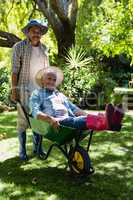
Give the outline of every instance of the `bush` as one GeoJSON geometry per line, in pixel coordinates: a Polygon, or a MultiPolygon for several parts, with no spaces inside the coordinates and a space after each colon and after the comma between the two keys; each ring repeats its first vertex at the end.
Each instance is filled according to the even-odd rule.
{"type": "MultiPolygon", "coordinates": [[[[103,63],[103,73],[107,71],[107,67],[110,72],[109,78],[113,79],[119,86],[124,87],[128,87],[128,80],[130,80],[130,75],[131,67],[133,64],[133,53],[132,46],[133,40],[132,33],[132,28],[133,14],[132,16],[133,1],[121,1],[105,0],[101,1],[93,0],[95,1],[87,0],[82,0],[80,6],[78,14],[76,30],[76,45],[84,48],[88,55],[91,55],[96,60],[103,63]]],[[[100,64],[95,64],[98,65],[100,64]]]]}
{"type": "Polygon", "coordinates": [[[77,23],[76,38],[76,44],[80,46],[84,46],[90,54],[92,54],[97,57],[110,56],[114,57],[116,55],[125,55],[124,61],[130,61],[131,65],[133,64],[133,55],[132,46],[133,40],[132,33],[133,35],[132,28],[132,24],[133,18],[132,11],[133,5],[133,1],[120,1],[106,0],[100,1],[82,0],[79,11],[77,23]]]}
{"type": "Polygon", "coordinates": [[[95,104],[95,108],[99,108],[103,107],[105,103],[110,101],[110,97],[114,87],[116,86],[116,82],[112,79],[111,74],[109,71],[104,72],[104,66],[99,64],[91,57],[87,58],[85,53],[86,52],[81,49],[79,49],[75,47],[73,47],[69,52],[67,57],[66,59],[67,63],[65,64],[63,68],[64,72],[64,83],[61,89],[73,102],[77,104],[81,107],[88,108],[94,108],[93,104],[95,104]]]}
{"type": "Polygon", "coordinates": [[[9,103],[9,99],[8,101],[9,97],[9,73],[7,68],[3,67],[1,68],[0,69],[0,101],[8,105],[9,103]]]}

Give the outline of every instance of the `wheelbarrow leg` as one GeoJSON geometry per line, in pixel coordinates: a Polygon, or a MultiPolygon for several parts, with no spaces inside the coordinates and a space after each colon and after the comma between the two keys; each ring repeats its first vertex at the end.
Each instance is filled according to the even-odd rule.
{"type": "Polygon", "coordinates": [[[93,130],[90,130],[90,136],[88,141],[87,150],[88,153],[90,146],[92,139],[93,134],[93,130]]]}

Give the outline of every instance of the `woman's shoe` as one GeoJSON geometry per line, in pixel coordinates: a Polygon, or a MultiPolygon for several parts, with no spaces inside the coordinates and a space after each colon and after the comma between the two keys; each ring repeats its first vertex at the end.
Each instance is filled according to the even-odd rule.
{"type": "Polygon", "coordinates": [[[122,126],[122,121],[124,117],[124,111],[121,104],[120,104],[116,106],[115,107],[113,115],[113,119],[112,130],[115,131],[120,131],[122,126]]]}
{"type": "Polygon", "coordinates": [[[122,122],[124,115],[124,111],[121,104],[118,105],[114,107],[112,104],[108,104],[106,107],[106,115],[108,130],[116,131],[120,131],[122,126],[122,122]]]}
{"type": "Polygon", "coordinates": [[[107,122],[107,128],[108,130],[112,130],[113,121],[114,107],[111,103],[109,104],[107,104],[105,110],[105,114],[107,122]]]}

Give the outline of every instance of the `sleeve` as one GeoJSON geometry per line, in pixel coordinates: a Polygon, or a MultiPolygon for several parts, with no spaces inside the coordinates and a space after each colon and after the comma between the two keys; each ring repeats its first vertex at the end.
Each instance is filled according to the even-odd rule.
{"type": "Polygon", "coordinates": [[[41,101],[40,97],[39,92],[38,90],[34,90],[29,100],[29,105],[30,111],[33,117],[36,118],[37,118],[38,113],[39,114],[42,114],[43,113],[40,108],[41,108],[41,101]]]}
{"type": "Polygon", "coordinates": [[[48,49],[47,47],[45,52],[46,54],[46,62],[45,66],[48,67],[50,66],[49,59],[48,49]]]}
{"type": "Polygon", "coordinates": [[[43,51],[45,56],[44,65],[45,69],[46,68],[50,66],[49,61],[49,52],[48,54],[49,49],[45,46],[47,45],[42,44],[43,51]]]}
{"type": "Polygon", "coordinates": [[[62,93],[62,98],[63,98],[66,105],[68,105],[68,108],[74,113],[75,113],[81,109],[74,104],[63,94],[62,93]]]}
{"type": "Polygon", "coordinates": [[[81,109],[78,107],[69,100],[68,101],[69,106],[73,113],[75,113],[79,111],[81,109]]]}
{"type": "Polygon", "coordinates": [[[21,61],[20,48],[18,44],[18,43],[14,45],[12,51],[13,49],[12,54],[12,73],[18,74],[20,70],[21,65],[21,61]]]}

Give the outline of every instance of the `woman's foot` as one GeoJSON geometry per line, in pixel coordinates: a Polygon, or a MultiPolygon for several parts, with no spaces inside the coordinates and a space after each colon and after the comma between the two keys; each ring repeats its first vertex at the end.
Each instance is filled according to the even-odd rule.
{"type": "Polygon", "coordinates": [[[110,103],[111,104],[107,104],[105,110],[105,114],[107,122],[107,128],[108,130],[112,130],[113,118],[114,110],[114,106],[110,103]]]}
{"type": "Polygon", "coordinates": [[[122,104],[120,104],[116,106],[115,107],[113,115],[113,121],[112,130],[116,131],[120,131],[122,126],[122,122],[124,115],[124,111],[122,107],[122,104]]]}
{"type": "Polygon", "coordinates": [[[121,104],[118,105],[114,107],[112,104],[109,104],[107,105],[105,111],[106,109],[106,114],[107,124],[108,130],[116,131],[120,131],[121,129],[122,124],[122,120],[124,116],[124,111],[121,104]]]}

